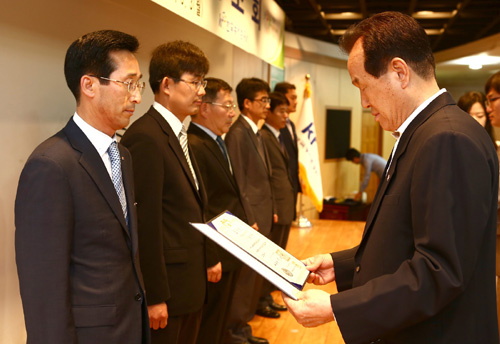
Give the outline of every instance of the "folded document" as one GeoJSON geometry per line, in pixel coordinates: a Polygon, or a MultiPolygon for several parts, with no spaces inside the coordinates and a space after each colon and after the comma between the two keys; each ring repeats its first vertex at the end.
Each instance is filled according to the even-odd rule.
{"type": "Polygon", "coordinates": [[[191,223],[191,225],[239,259],[244,263],[268,280],[290,297],[297,300],[297,294],[303,287],[307,280],[309,273],[302,262],[283,249],[235,216],[226,211],[216,217],[206,224],[200,223],[191,223]]]}

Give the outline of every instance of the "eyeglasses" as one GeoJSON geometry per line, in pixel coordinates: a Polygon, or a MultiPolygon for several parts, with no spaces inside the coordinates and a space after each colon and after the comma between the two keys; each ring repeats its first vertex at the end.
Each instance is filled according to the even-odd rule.
{"type": "Polygon", "coordinates": [[[490,99],[486,99],[485,103],[486,107],[492,106],[492,104],[496,101],[500,99],[500,96],[496,96],[498,97],[494,97],[490,99]]]}
{"type": "Polygon", "coordinates": [[[201,87],[206,88],[207,84],[207,81],[205,80],[193,81],[187,81],[180,78],[179,78],[169,77],[174,80],[181,81],[189,85],[193,85],[194,87],[194,91],[197,92],[199,91],[201,87]]]}
{"type": "Polygon", "coordinates": [[[237,107],[237,105],[235,104],[224,104],[212,102],[203,102],[207,104],[215,105],[223,107],[228,111],[235,111],[237,107]]]}
{"type": "Polygon", "coordinates": [[[145,88],[145,82],[131,80],[129,81],[124,81],[113,79],[108,78],[100,76],[92,75],[88,75],[90,76],[109,81],[112,81],[126,85],[129,93],[133,93],[137,88],[142,96],[143,93],[145,88]]]}
{"type": "Polygon", "coordinates": [[[253,101],[258,101],[264,104],[269,104],[271,103],[271,99],[267,97],[263,97],[259,99],[253,99],[253,101]]]}

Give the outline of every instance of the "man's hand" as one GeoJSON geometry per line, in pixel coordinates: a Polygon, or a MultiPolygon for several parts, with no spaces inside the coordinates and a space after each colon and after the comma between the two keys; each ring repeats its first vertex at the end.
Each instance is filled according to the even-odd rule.
{"type": "Polygon", "coordinates": [[[296,301],[288,297],[284,294],[282,294],[283,299],[291,314],[293,315],[297,322],[305,327],[315,327],[329,322],[335,320],[331,306],[330,295],[324,291],[315,289],[311,289],[299,294],[299,299],[296,301]]]}
{"type": "Polygon", "coordinates": [[[167,304],[165,302],[157,304],[146,307],[148,308],[149,319],[150,323],[150,328],[156,330],[160,328],[165,328],[167,324],[168,316],[167,304]]]}
{"type": "Polygon", "coordinates": [[[222,271],[221,262],[218,262],[217,264],[211,267],[207,268],[207,278],[208,282],[216,283],[220,281],[222,273],[222,271]]]}
{"type": "Polygon", "coordinates": [[[277,223],[278,221],[278,215],[277,214],[273,214],[273,223],[277,223]]]}
{"type": "Polygon", "coordinates": [[[257,231],[259,231],[259,227],[258,226],[256,221],[253,225],[250,226],[257,231]]]}
{"type": "Polygon", "coordinates": [[[322,254],[307,259],[303,261],[307,269],[311,272],[307,280],[308,283],[312,283],[318,285],[323,285],[331,282],[335,280],[334,265],[333,260],[330,254],[322,254]]]}

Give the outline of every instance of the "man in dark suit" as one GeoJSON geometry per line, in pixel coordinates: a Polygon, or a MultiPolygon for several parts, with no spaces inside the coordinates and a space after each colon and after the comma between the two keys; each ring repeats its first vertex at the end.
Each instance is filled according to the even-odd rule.
{"type": "MultiPolygon", "coordinates": [[[[158,46],[153,52],[149,68],[150,84],[155,96],[155,101],[152,107],[125,132],[122,142],[130,151],[133,159],[139,224],[139,244],[142,252],[141,261],[149,304],[148,308],[153,343],[195,343],[197,336],[206,294],[207,276],[205,254],[205,238],[191,226],[188,222],[204,222],[203,207],[206,196],[196,162],[187,142],[187,134],[183,124],[185,118],[198,112],[206,83],[202,80],[210,66],[205,54],[197,47],[187,42],[176,41],[158,46]]],[[[209,266],[217,265],[218,261],[209,266]]]]}
{"type": "Polygon", "coordinates": [[[138,255],[137,222],[130,152],[116,142],[115,131],[127,125],[136,105],[141,102],[141,92],[144,88],[138,63],[134,55],[139,43],[135,37],[118,31],[104,30],[87,34],[72,43],[67,52],[64,69],[67,83],[77,101],[76,112],[63,129],[36,148],[27,161],[20,178],[15,206],[16,238],[16,259],[28,338],[27,343],[117,343],[149,343],[148,319],[138,255]]]}
{"type": "Polygon", "coordinates": [[[341,47],[349,53],[348,68],[353,84],[360,89],[362,106],[370,109],[383,129],[393,131],[397,141],[370,211],[360,245],[354,249],[318,256],[305,261],[312,273],[309,279],[319,285],[335,280],[340,292],[334,296],[313,288],[303,293],[297,301],[285,298],[291,312],[304,326],[315,326],[336,319],[346,343],[499,343],[496,310],[495,273],[496,219],[498,184],[498,161],[494,147],[487,133],[471,116],[460,110],[445,89],[440,90],[435,79],[435,65],[430,44],[424,30],[412,17],[396,12],[385,12],[370,17],[347,31],[341,41],[341,47]]]}
{"type": "MultiPolygon", "coordinates": [[[[288,157],[288,167],[291,180],[294,191],[294,220],[296,216],[297,193],[301,192],[301,187],[299,177],[299,167],[298,152],[297,137],[295,125],[289,118],[287,118],[285,127],[280,130],[280,139],[286,150],[288,157]]],[[[296,112],[297,104],[296,86],[287,82],[280,82],[275,85],[274,92],[278,92],[285,95],[289,103],[288,108],[288,114],[296,112]]]]}
{"type": "MultiPolygon", "coordinates": [[[[280,130],[286,127],[286,122],[288,118],[288,107],[289,103],[286,97],[282,94],[278,92],[274,92],[269,95],[271,100],[269,112],[266,117],[265,123],[260,131],[267,150],[272,169],[271,185],[277,213],[278,217],[278,221],[273,223],[271,231],[271,240],[278,245],[285,249],[287,244],[291,225],[294,218],[295,208],[295,195],[288,169],[288,165],[289,161],[287,152],[280,138],[283,134],[280,130]]],[[[286,307],[275,302],[270,293],[277,288],[265,280],[259,303],[261,307],[268,306],[275,310],[281,311],[285,311],[286,307]]]]}
{"type": "MultiPolygon", "coordinates": [[[[270,180],[270,163],[258,129],[257,123],[266,117],[269,106],[269,85],[263,80],[256,78],[245,78],[238,85],[236,89],[238,104],[241,113],[239,117],[231,127],[226,137],[226,142],[234,173],[245,207],[248,223],[256,223],[261,234],[270,237],[271,227],[273,219],[277,221],[277,217],[274,206],[270,180]]],[[[251,328],[248,323],[255,314],[263,280],[257,273],[243,265],[238,284],[240,287],[235,292],[230,313],[230,322],[229,327],[230,339],[225,341],[232,343],[239,343],[247,341],[251,343],[267,343],[267,340],[255,341],[251,334],[251,328]]],[[[268,315],[274,315],[274,311],[268,307],[266,311],[268,315]]]]}
{"type": "MultiPolygon", "coordinates": [[[[206,78],[207,85],[199,113],[193,117],[188,132],[190,145],[196,158],[204,184],[206,188],[208,202],[205,208],[206,219],[210,219],[227,210],[242,220],[247,221],[243,203],[234,175],[227,149],[221,136],[228,132],[234,118],[236,105],[231,94],[232,88],[224,80],[213,78],[206,78]]],[[[240,261],[223,249],[214,244],[215,253],[211,250],[207,251],[207,256],[214,256],[213,260],[219,257],[222,265],[222,274],[218,283],[209,283],[207,301],[204,310],[197,344],[214,343],[221,343],[227,323],[230,307],[230,302],[234,293],[237,279],[241,266],[240,261]]]]}

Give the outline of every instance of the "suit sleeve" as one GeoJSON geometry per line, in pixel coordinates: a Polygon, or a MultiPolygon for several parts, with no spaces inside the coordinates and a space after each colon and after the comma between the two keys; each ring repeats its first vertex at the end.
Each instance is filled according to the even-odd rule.
{"type": "MultiPolygon", "coordinates": [[[[496,162],[488,157],[485,149],[462,134],[451,132],[435,134],[422,142],[419,149],[414,148],[412,175],[407,176],[410,187],[410,199],[408,203],[411,211],[408,215],[394,214],[393,218],[399,218],[398,223],[388,219],[382,226],[400,225],[399,230],[413,236],[414,250],[412,258],[404,260],[394,272],[370,280],[360,286],[331,296],[332,307],[343,336],[348,343],[362,343],[397,331],[432,318],[466,290],[478,265],[482,264],[478,259],[485,240],[493,235],[491,223],[492,199],[496,197],[495,166],[496,162]],[[411,222],[409,231],[404,226],[403,218],[411,222]]],[[[400,206],[396,211],[403,212],[407,210],[400,206]]],[[[393,201],[396,194],[391,194],[393,201]]],[[[407,201],[399,200],[400,204],[407,201]]]]}
{"type": "Polygon", "coordinates": [[[247,196],[249,186],[247,182],[248,163],[245,160],[247,155],[249,142],[248,134],[239,128],[234,128],[234,132],[229,132],[225,139],[227,148],[233,167],[233,172],[239,188],[244,208],[249,224],[252,225],[256,223],[256,219],[247,196]]]}
{"type": "Polygon", "coordinates": [[[162,195],[164,187],[164,168],[160,146],[150,135],[141,132],[129,133],[121,141],[129,150],[132,156],[134,173],[135,192],[137,203],[139,244],[140,260],[149,305],[165,302],[170,298],[170,292],[163,248],[162,195]]]}
{"type": "Polygon", "coordinates": [[[15,206],[15,217],[16,231],[15,236],[16,260],[27,331],[30,336],[27,340],[31,343],[76,343],[76,332],[72,313],[70,291],[70,265],[73,235],[74,218],[71,191],[71,187],[64,171],[55,161],[44,157],[35,157],[29,159],[20,177],[15,206]]]}

